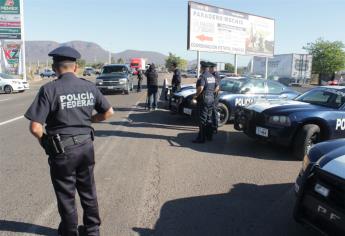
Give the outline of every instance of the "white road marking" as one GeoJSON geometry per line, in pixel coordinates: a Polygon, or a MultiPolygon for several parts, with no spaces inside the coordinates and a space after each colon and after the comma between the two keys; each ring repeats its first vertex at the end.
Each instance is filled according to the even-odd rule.
{"type": "Polygon", "coordinates": [[[0,100],[0,102],[2,102],[10,100],[11,99],[2,99],[4,100],[0,100]]]}
{"type": "Polygon", "coordinates": [[[13,122],[18,120],[24,118],[24,116],[21,116],[14,118],[0,123],[0,126],[13,122]]]}

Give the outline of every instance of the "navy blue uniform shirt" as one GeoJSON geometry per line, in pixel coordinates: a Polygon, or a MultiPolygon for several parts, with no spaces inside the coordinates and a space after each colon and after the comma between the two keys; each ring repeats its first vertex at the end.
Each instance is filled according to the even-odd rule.
{"type": "Polygon", "coordinates": [[[215,90],[218,85],[218,83],[215,78],[210,72],[206,71],[203,73],[202,73],[197,81],[196,86],[197,87],[203,86],[204,88],[202,94],[200,95],[205,101],[203,102],[209,103],[213,101],[214,99],[214,94],[215,90]]]}
{"type": "Polygon", "coordinates": [[[181,83],[181,73],[179,69],[175,69],[174,72],[172,80],[172,85],[175,86],[179,86],[181,83]]]}
{"type": "Polygon", "coordinates": [[[40,123],[43,125],[46,124],[46,130],[47,134],[54,135],[54,134],[69,135],[89,134],[93,129],[91,125],[91,121],[92,113],[94,109],[99,113],[103,113],[109,110],[111,106],[105,98],[92,82],[76,77],[74,73],[65,73],[57,79],[42,86],[34,101],[25,114],[26,118],[32,121],[40,123]]]}

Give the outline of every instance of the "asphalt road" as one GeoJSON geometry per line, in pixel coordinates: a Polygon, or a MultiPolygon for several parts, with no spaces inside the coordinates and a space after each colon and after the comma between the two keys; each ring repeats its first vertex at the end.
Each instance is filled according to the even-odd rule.
{"type": "MultiPolygon", "coordinates": [[[[294,202],[293,184],[302,163],[292,159],[288,150],[258,143],[235,131],[230,123],[221,129],[214,140],[203,145],[192,143],[197,131],[196,126],[186,117],[171,114],[163,109],[148,113],[144,108],[145,92],[126,95],[118,94],[106,95],[116,110],[114,117],[109,121],[94,125],[96,132],[95,148],[96,152],[96,183],[102,220],[101,233],[106,236],[116,236],[137,235],[141,236],[158,235],[180,236],[219,235],[273,235],[318,235],[293,222],[292,215],[294,202]]],[[[0,235],[55,235],[59,220],[46,157],[37,142],[29,133],[27,120],[22,116],[34,98],[42,82],[31,83],[32,89],[22,94],[0,95],[0,235]]]]}

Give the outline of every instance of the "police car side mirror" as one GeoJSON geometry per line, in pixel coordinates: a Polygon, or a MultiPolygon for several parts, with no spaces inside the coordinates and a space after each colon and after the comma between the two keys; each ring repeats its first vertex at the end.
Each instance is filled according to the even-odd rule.
{"type": "Polygon", "coordinates": [[[249,92],[250,90],[250,88],[246,88],[240,91],[242,92],[240,93],[244,94],[249,92]]]}

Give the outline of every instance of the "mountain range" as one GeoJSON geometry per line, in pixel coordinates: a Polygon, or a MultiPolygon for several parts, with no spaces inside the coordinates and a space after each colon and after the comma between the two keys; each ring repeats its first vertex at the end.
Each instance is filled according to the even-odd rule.
{"type": "MultiPolygon", "coordinates": [[[[109,52],[97,44],[92,42],[78,41],[72,41],[64,43],[60,43],[53,41],[26,41],[26,63],[46,63],[47,60],[50,60],[50,57],[48,57],[48,53],[52,50],[60,45],[64,45],[73,47],[81,53],[82,57],[87,63],[109,62],[109,52]]],[[[113,60],[117,61],[117,60],[121,58],[127,63],[129,63],[131,58],[146,58],[148,63],[154,63],[158,65],[164,65],[167,56],[161,53],[157,52],[147,51],[131,50],[127,50],[122,52],[116,53],[111,53],[113,60]]]]}

